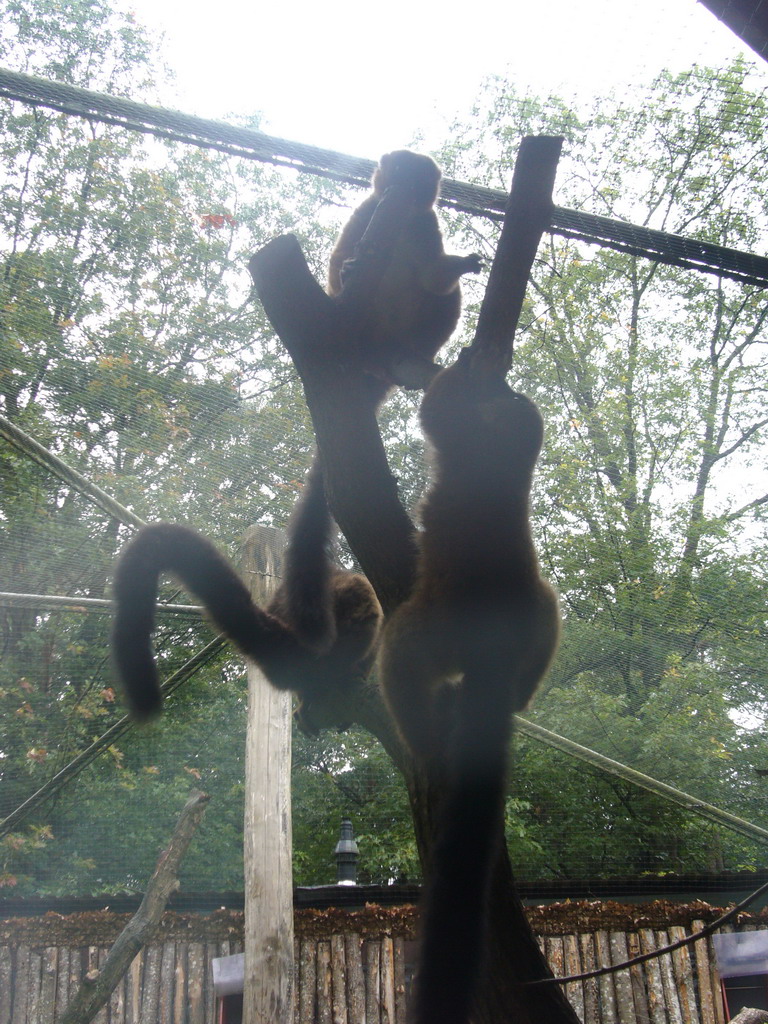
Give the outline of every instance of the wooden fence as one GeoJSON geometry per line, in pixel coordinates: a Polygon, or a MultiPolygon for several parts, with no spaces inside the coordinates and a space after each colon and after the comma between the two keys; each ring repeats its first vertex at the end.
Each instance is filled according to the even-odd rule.
{"type": "MultiPolygon", "coordinates": [[[[365,911],[297,912],[296,963],[296,1024],[405,1024],[408,987],[416,945],[414,940],[415,916],[409,907],[394,911],[368,906],[365,911]]],[[[97,1019],[97,1024],[214,1024],[216,1018],[211,966],[212,959],[242,951],[242,915],[223,911],[213,915],[165,915],[157,941],[143,949],[97,1019]]],[[[126,918],[117,914],[73,915],[69,918],[49,915],[0,923],[0,1024],[55,1024],[85,974],[98,968],[126,918]],[[81,942],[88,931],[95,936],[89,945],[81,942]]],[[[711,939],[704,939],[673,953],[617,973],[567,985],[567,995],[583,1024],[726,1024],[711,939]]],[[[540,943],[556,975],[568,975],[619,962],[675,941],[704,926],[703,919],[659,927],[659,921],[638,917],[632,929],[604,928],[559,934],[550,927],[540,929],[540,943]]],[[[741,929],[764,927],[753,922],[741,924],[741,929]]],[[[541,920],[550,908],[536,908],[541,920]]]]}

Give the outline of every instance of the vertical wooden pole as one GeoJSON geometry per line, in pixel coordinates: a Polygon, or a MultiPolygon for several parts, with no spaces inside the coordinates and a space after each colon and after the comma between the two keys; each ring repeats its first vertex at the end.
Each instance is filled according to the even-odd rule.
{"type": "MultiPolygon", "coordinates": [[[[291,693],[277,691],[255,665],[248,664],[249,691],[245,773],[244,869],[245,873],[245,942],[244,1021],[249,1024],[294,1024],[294,959],[291,802],[290,793],[291,743],[291,693]]],[[[257,526],[250,529],[245,537],[243,566],[255,601],[264,605],[277,588],[281,576],[285,538],[282,531],[257,526]]]]}

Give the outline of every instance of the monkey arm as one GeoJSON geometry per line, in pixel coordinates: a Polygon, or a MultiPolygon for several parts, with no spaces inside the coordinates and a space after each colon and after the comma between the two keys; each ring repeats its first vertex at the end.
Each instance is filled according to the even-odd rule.
{"type": "Polygon", "coordinates": [[[442,236],[437,216],[434,209],[415,212],[409,220],[408,229],[409,240],[406,254],[410,268],[419,284],[425,291],[433,295],[447,295],[455,289],[463,275],[469,273],[478,273],[482,268],[482,259],[476,254],[462,256],[449,254],[444,251],[442,236]]]}
{"type": "Polygon", "coordinates": [[[455,289],[461,277],[468,273],[479,273],[482,268],[482,259],[476,254],[471,254],[467,256],[452,255],[443,253],[440,257],[432,262],[426,263],[420,268],[419,280],[425,290],[436,295],[446,295],[455,289]]]}

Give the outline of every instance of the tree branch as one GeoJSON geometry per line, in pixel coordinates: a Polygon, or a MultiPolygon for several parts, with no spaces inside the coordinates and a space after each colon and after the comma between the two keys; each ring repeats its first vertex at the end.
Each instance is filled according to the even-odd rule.
{"type": "Polygon", "coordinates": [[[511,365],[514,338],[530,274],[542,234],[550,226],[552,209],[552,194],[556,172],[563,141],[562,137],[537,136],[523,138],[517,157],[502,229],[478,319],[476,333],[471,348],[482,355],[482,362],[490,367],[494,363],[505,375],[511,365]]]}
{"type": "Polygon", "coordinates": [[[735,511],[727,514],[723,517],[726,522],[732,522],[738,519],[751,510],[759,507],[768,503],[768,493],[747,503],[735,511]]]}
{"type": "Polygon", "coordinates": [[[205,812],[209,799],[205,793],[193,792],[180,815],[167,848],[161,854],[140,906],[113,945],[102,968],[94,977],[86,976],[75,996],[69,1004],[59,1024],[88,1024],[106,1003],[114,989],[160,920],[170,896],[178,887],[177,872],[191,840],[205,812]]]}
{"type": "MultiPolygon", "coordinates": [[[[415,564],[414,526],[399,501],[396,481],[389,468],[375,415],[376,401],[371,398],[372,390],[381,384],[364,372],[353,357],[359,343],[362,320],[366,314],[355,303],[341,304],[327,296],[310,272],[295,235],[285,235],[271,241],[250,259],[249,270],[267,315],[291,357],[302,380],[323,468],[330,510],[387,612],[401,602],[411,589],[415,564]]],[[[389,219],[399,209],[393,201],[371,226],[380,231],[384,248],[388,245],[389,219]]]]}

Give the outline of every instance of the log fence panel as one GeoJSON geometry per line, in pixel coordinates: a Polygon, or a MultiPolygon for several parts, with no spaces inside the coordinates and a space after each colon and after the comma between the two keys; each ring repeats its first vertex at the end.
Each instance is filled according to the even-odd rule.
{"type": "Polygon", "coordinates": [[[396,1024],[394,961],[394,944],[391,936],[386,935],[381,938],[381,986],[382,1020],[383,1024],[396,1024]]]}
{"type": "Polygon", "coordinates": [[[12,990],[12,968],[11,951],[10,947],[5,947],[0,950],[0,1024],[11,1024],[12,990]]]}
{"type": "MultiPolygon", "coordinates": [[[[712,989],[716,1024],[726,1024],[720,981],[716,966],[716,957],[712,938],[711,936],[706,939],[709,963],[710,982],[712,989]]],[[[732,931],[732,927],[727,927],[726,931],[732,931]]]]}
{"type": "MultiPolygon", "coordinates": [[[[584,1002],[584,1019],[587,1024],[600,1020],[599,982],[597,978],[585,979],[583,984],[584,1002]]],[[[579,936],[579,941],[581,956],[582,968],[584,972],[590,972],[597,967],[593,934],[587,933],[579,936]]]]}
{"type": "Polygon", "coordinates": [[[39,1024],[54,1024],[54,1020],[56,996],[56,986],[58,971],[58,949],[54,947],[46,947],[43,953],[40,997],[39,1024]]]}
{"type": "MultiPolygon", "coordinates": [[[[668,1024],[668,1018],[666,1013],[664,987],[658,959],[648,961],[644,964],[648,995],[651,1024],[668,1024]]],[[[640,929],[639,933],[641,952],[644,954],[652,951],[657,947],[652,929],[640,929]]]]}
{"type": "Polygon", "coordinates": [[[381,988],[380,977],[381,948],[380,943],[373,940],[368,940],[365,945],[365,961],[367,970],[366,1013],[367,1024],[381,1024],[381,1009],[380,992],[381,988]]]}
{"type": "Polygon", "coordinates": [[[300,940],[298,998],[298,1024],[313,1024],[315,1017],[317,982],[317,948],[315,942],[306,938],[300,940]]]}
{"type": "MultiPolygon", "coordinates": [[[[298,935],[295,944],[297,1024],[406,1024],[406,977],[414,966],[406,961],[415,948],[412,934],[375,933],[368,929],[298,935]]],[[[692,945],[616,973],[567,984],[566,993],[582,1024],[725,1024],[712,941],[703,938],[692,945]]],[[[209,1024],[217,1018],[210,961],[243,950],[240,937],[195,942],[175,934],[163,942],[158,938],[140,952],[96,1019],[99,1024],[209,1024]]],[[[99,969],[110,945],[51,945],[47,942],[26,941],[0,947],[0,1024],[56,1024],[87,972],[99,969]]],[[[614,928],[539,937],[555,975],[569,975],[620,962],[678,940],[704,925],[691,920],[687,926],[675,924],[624,931],[614,928]]]]}
{"type": "Polygon", "coordinates": [[[331,936],[332,991],[332,1010],[333,1024],[348,1024],[347,1003],[347,972],[345,938],[341,933],[331,936]]]}
{"type": "MultiPolygon", "coordinates": [[[[692,966],[690,947],[682,947],[672,953],[674,975],[679,997],[681,1012],[684,1024],[698,1024],[699,1020],[692,966]]],[[[672,925],[669,930],[669,934],[671,942],[677,942],[686,937],[687,933],[685,927],[678,925],[672,925]]]]}
{"type": "Polygon", "coordinates": [[[29,949],[25,946],[20,946],[17,951],[16,968],[16,976],[18,983],[14,978],[14,985],[13,1018],[14,1024],[26,1024],[27,1019],[27,1007],[29,991],[29,949]]]}
{"type": "MultiPolygon", "coordinates": [[[[189,945],[187,956],[187,1016],[190,1024],[204,1024],[203,979],[203,944],[195,942],[189,945]]],[[[138,957],[134,962],[134,966],[137,966],[138,957]]],[[[135,985],[133,990],[138,994],[135,985]]]]}
{"type": "MultiPolygon", "coordinates": [[[[599,977],[600,1004],[601,1010],[601,1024],[619,1024],[617,1009],[616,994],[613,974],[607,974],[599,977]]],[[[597,956],[597,967],[612,966],[611,950],[607,931],[600,930],[595,933],[597,956]]]]}
{"type": "Polygon", "coordinates": [[[332,1024],[332,1004],[331,1000],[332,984],[331,950],[329,941],[318,942],[317,961],[317,1024],[332,1024]]]}
{"type": "MultiPolygon", "coordinates": [[[[651,1019],[644,965],[639,964],[629,968],[629,974],[634,1002],[636,1017],[638,1024],[650,1024],[651,1019]]],[[[631,959],[641,954],[640,936],[635,932],[629,932],[627,936],[627,950],[629,958],[631,959]]]]}
{"type": "MultiPolygon", "coordinates": [[[[180,941],[177,945],[174,972],[173,1022],[184,1021],[184,1011],[186,996],[187,960],[187,944],[180,941]]],[[[117,1024],[117,1022],[111,1022],[111,1024],[117,1024]]]]}
{"type": "Polygon", "coordinates": [[[29,1024],[38,1024],[40,1011],[40,979],[42,958],[36,950],[30,950],[28,960],[28,996],[26,1012],[26,1018],[29,1024]]]}
{"type": "MultiPolygon", "coordinates": [[[[631,976],[628,970],[624,969],[613,974],[618,1015],[620,1024],[639,1024],[635,1009],[635,1004],[631,976]]],[[[623,963],[629,958],[627,936],[624,932],[611,931],[609,935],[609,942],[611,953],[611,963],[616,964],[623,963]]]]}
{"type": "Polygon", "coordinates": [[[175,943],[171,941],[166,943],[161,948],[160,984],[159,1001],[158,1024],[173,1024],[173,999],[175,983],[175,943]]]}
{"type": "MultiPolygon", "coordinates": [[[[693,945],[695,952],[696,967],[700,1004],[700,1010],[701,1024],[718,1024],[715,1007],[717,993],[713,993],[709,964],[709,945],[706,939],[699,939],[693,945]]],[[[704,921],[693,921],[693,932],[700,931],[704,926],[704,921]]]]}
{"type": "MultiPolygon", "coordinates": [[[[582,972],[582,967],[578,939],[577,935],[566,935],[563,939],[565,975],[574,975],[582,972]]],[[[582,1024],[586,1024],[584,1012],[584,994],[582,982],[571,982],[566,987],[566,996],[573,1007],[582,1024]]]]}
{"type": "Polygon", "coordinates": [[[347,968],[347,998],[348,1018],[351,1024],[366,1024],[365,987],[365,976],[362,956],[363,947],[362,940],[359,934],[353,933],[347,935],[345,939],[347,968]]]}
{"type": "MultiPolygon", "coordinates": [[[[678,990],[674,979],[672,958],[671,954],[665,954],[659,958],[658,962],[662,980],[669,1024],[683,1024],[683,1019],[678,990]]],[[[655,932],[655,942],[656,948],[664,947],[670,943],[669,933],[665,930],[660,930],[655,932]]]]}
{"type": "Polygon", "coordinates": [[[406,975],[406,963],[405,940],[400,936],[395,936],[394,941],[395,969],[395,1007],[397,1024],[406,1024],[407,1018],[406,975]]]}

